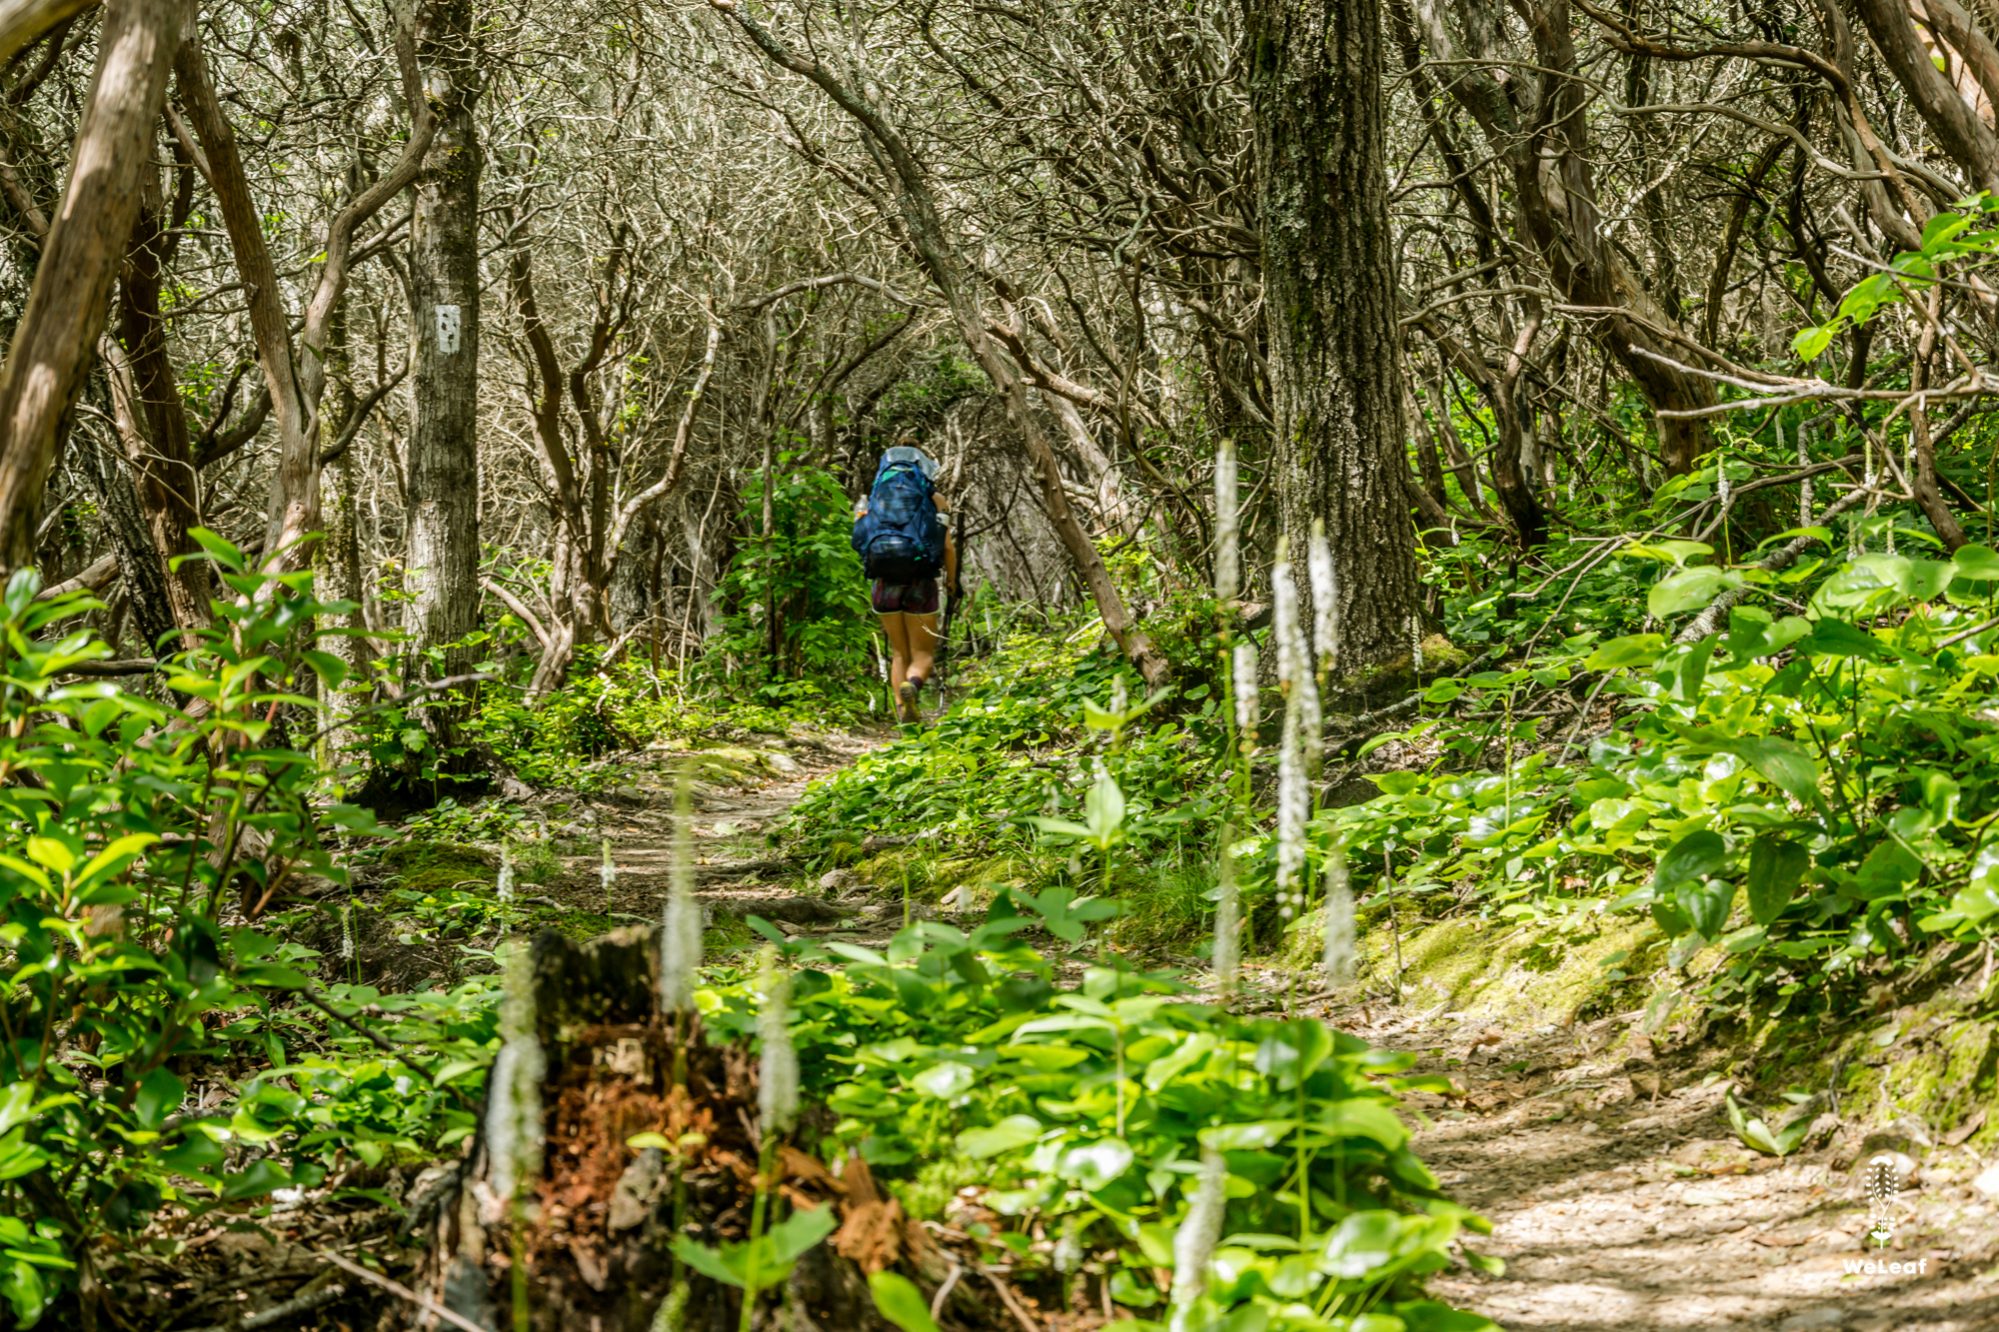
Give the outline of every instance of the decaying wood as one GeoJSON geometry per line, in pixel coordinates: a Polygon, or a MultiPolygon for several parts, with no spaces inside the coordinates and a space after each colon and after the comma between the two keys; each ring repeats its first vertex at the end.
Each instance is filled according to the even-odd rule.
{"type": "MultiPolygon", "coordinates": [[[[537,1030],[548,1064],[543,1100],[548,1142],[542,1176],[512,1214],[491,1188],[490,1145],[483,1134],[457,1183],[442,1200],[424,1265],[411,1282],[412,1294],[486,1330],[509,1325],[515,1254],[526,1264],[531,1328],[553,1332],[646,1332],[673,1285],[675,1235],[717,1245],[746,1238],[761,1145],[756,1130],[756,1064],[747,1047],[709,1044],[692,1015],[661,1015],[654,996],[659,933],[640,925],[579,944],[552,930],[536,938],[531,959],[537,1030]],[[700,1134],[676,1162],[657,1148],[634,1152],[626,1143],[640,1133],[659,1133],[672,1143],[700,1134]],[[676,1195],[685,1199],[676,1229],[676,1195]]],[[[770,1184],[775,1208],[835,1207],[840,1223],[832,1238],[805,1254],[780,1292],[770,1291],[755,1324],[760,1329],[890,1332],[869,1296],[866,1273],[894,1266],[930,1289],[944,1290],[954,1264],[855,1156],[836,1174],[811,1153],[788,1143],[776,1151],[770,1184]]],[[[691,1273],[686,1332],[732,1332],[739,1324],[740,1292],[691,1273]]],[[[954,1332],[977,1332],[1015,1325],[1008,1309],[951,1281],[939,1321],[954,1332]]],[[[407,1300],[402,1326],[422,1327],[420,1306],[407,1300]]]]}

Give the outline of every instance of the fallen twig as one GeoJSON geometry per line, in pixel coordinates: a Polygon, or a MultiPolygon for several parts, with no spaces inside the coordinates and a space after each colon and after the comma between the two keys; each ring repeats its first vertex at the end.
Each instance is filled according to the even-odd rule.
{"type": "Polygon", "coordinates": [[[992,1268],[981,1266],[980,1271],[993,1286],[1006,1308],[1017,1320],[1025,1332],[1044,1332],[1043,1328],[1019,1303],[1015,1294],[992,1268]]]}
{"type": "Polygon", "coordinates": [[[290,1299],[262,1310],[241,1316],[225,1323],[206,1325],[191,1332],[253,1332],[257,1329],[282,1325],[295,1325],[290,1321],[298,1315],[318,1309],[339,1299],[347,1293],[347,1286],[339,1281],[321,1285],[310,1282],[301,1292],[290,1299]]]}
{"type": "Polygon", "coordinates": [[[315,1256],[367,1281],[413,1304],[464,1332],[490,1332],[486,1328],[391,1279],[368,1269],[340,1255],[316,1249],[315,1256]]]}

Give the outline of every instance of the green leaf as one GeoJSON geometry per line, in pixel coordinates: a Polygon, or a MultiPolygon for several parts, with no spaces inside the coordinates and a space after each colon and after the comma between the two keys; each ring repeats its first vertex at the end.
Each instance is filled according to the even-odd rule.
{"type": "Polygon", "coordinates": [[[1999,581],[1999,552],[1988,546],[1973,543],[1962,547],[1954,554],[1952,562],[1956,565],[1958,578],[1970,581],[1999,581]]]}
{"type": "Polygon", "coordinates": [[[767,1236],[772,1252],[787,1274],[791,1265],[807,1251],[822,1241],[837,1228],[837,1219],[831,1205],[808,1209],[795,1210],[784,1222],[772,1227],[767,1236]]]}
{"type": "Polygon", "coordinates": [[[29,836],[26,842],[26,848],[30,859],[59,876],[66,876],[77,864],[77,856],[65,842],[55,838],[44,836],[29,836]]]}
{"type": "Polygon", "coordinates": [[[1773,833],[1764,832],[1751,844],[1746,882],[1747,901],[1751,917],[1758,925],[1767,926],[1773,923],[1788,905],[1810,862],[1810,853],[1801,844],[1773,833]]]}
{"type": "Polygon", "coordinates": [[[990,1126],[971,1128],[959,1134],[956,1143],[959,1152],[970,1160],[983,1160],[1025,1146],[1037,1140],[1043,1131],[1043,1124],[1031,1116],[1018,1114],[1009,1116],[990,1126]]]}
{"type": "Polygon", "coordinates": [[[1710,566],[1696,566],[1673,574],[1654,586],[1648,596],[1648,610],[1656,619],[1706,607],[1721,592],[1741,585],[1744,581],[1740,574],[1710,566]]]}
{"type": "Polygon", "coordinates": [[[973,1070],[965,1064],[953,1061],[945,1061],[934,1064],[918,1073],[911,1081],[924,1094],[940,1100],[952,1100],[971,1087],[976,1076],[973,1070]]]}
{"type": "Polygon", "coordinates": [[[195,1131],[159,1155],[160,1163],[169,1171],[185,1175],[205,1174],[224,1161],[225,1153],[223,1146],[203,1132],[195,1131]]]}
{"type": "Polygon", "coordinates": [[[1125,796],[1107,770],[1099,774],[1085,800],[1085,818],[1092,840],[1100,846],[1107,845],[1119,836],[1126,814],[1125,796]]]}
{"type": "Polygon", "coordinates": [[[915,1285],[906,1278],[892,1271],[883,1270],[869,1274],[870,1292],[878,1312],[902,1332],[939,1332],[938,1326],[930,1314],[928,1305],[915,1285]]]}
{"type": "Polygon", "coordinates": [[[238,1201],[267,1194],[290,1183],[291,1175],[275,1161],[264,1159],[253,1163],[244,1171],[228,1176],[223,1183],[222,1196],[226,1201],[238,1201]]]}
{"type": "Polygon", "coordinates": [[[1662,855],[1657,865],[1653,881],[1656,888],[1670,889],[1681,883],[1701,879],[1718,872],[1727,861],[1727,846],[1721,835],[1711,830],[1699,829],[1684,836],[1662,855]]]}
{"type": "Polygon", "coordinates": [[[1062,1177],[1072,1181],[1091,1192],[1098,1192],[1121,1175],[1133,1164],[1134,1152],[1123,1140],[1114,1137],[1071,1147],[1064,1151],[1058,1159],[1057,1170],[1062,1177]]]}
{"type": "Polygon", "coordinates": [[[741,1288],[745,1285],[743,1277],[731,1264],[719,1248],[701,1243],[683,1235],[675,1238],[672,1251],[680,1260],[695,1271],[725,1285],[741,1288]]]}
{"type": "Polygon", "coordinates": [[[1299,1126],[1297,1119],[1281,1119],[1227,1124],[1201,1129],[1198,1136],[1201,1144],[1219,1151],[1238,1151],[1266,1149],[1276,1145],[1299,1126]]]}
{"type": "Polygon", "coordinates": [[[1319,1271],[1341,1279],[1363,1279],[1393,1261],[1400,1245],[1403,1219],[1388,1211],[1360,1211],[1347,1216],[1328,1238],[1319,1255],[1319,1271]]]}
{"type": "Polygon", "coordinates": [[[1822,325],[1808,326],[1795,335],[1792,344],[1793,349],[1802,360],[1809,362],[1816,360],[1826,349],[1840,330],[1840,322],[1835,320],[1822,325]]]}
{"type": "Polygon", "coordinates": [[[1814,806],[1820,802],[1820,766],[1817,759],[1793,742],[1776,737],[1744,737],[1727,746],[1727,750],[1746,761],[1761,775],[1804,804],[1814,806]]]}
{"type": "Polygon", "coordinates": [[[1585,667],[1595,670],[1608,670],[1652,666],[1665,649],[1666,641],[1662,634],[1643,634],[1622,637],[1600,644],[1585,661],[1585,667]]]}
{"type": "Polygon", "coordinates": [[[1807,648],[1816,655],[1878,659],[1888,654],[1884,646],[1870,634],[1845,621],[1836,619],[1819,619],[1814,624],[1807,648]]]}
{"type": "Polygon", "coordinates": [[[171,1113],[178,1108],[186,1094],[186,1083],[166,1068],[157,1068],[148,1074],[141,1082],[134,1100],[134,1115],[141,1128],[156,1130],[171,1113]]]}
{"type": "Polygon", "coordinates": [[[1920,877],[1923,867],[1921,861],[1895,840],[1889,838],[1876,843],[1862,862],[1856,876],[1855,889],[1860,896],[1870,901],[1900,893],[1907,884],[1920,877]]]}
{"type": "Polygon", "coordinates": [[[1733,881],[1709,879],[1684,881],[1678,884],[1674,894],[1674,901],[1686,915],[1695,931],[1704,939],[1713,940],[1719,937],[1725,928],[1736,890],[1733,881]]]}
{"type": "Polygon", "coordinates": [[[23,1327],[32,1327],[40,1318],[46,1304],[46,1289],[35,1266],[10,1254],[0,1256],[0,1294],[5,1296],[23,1327]]]}
{"type": "MultiPolygon", "coordinates": [[[[239,573],[243,572],[246,566],[245,557],[240,549],[215,533],[205,528],[197,527],[190,529],[188,535],[200,545],[210,560],[228,570],[239,573]]],[[[175,561],[177,567],[180,559],[193,558],[183,556],[175,561]]]]}

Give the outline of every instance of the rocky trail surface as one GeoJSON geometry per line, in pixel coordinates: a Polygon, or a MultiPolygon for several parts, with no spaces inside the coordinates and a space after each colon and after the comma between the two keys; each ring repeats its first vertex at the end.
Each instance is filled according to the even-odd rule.
{"type": "Polygon", "coordinates": [[[683,772],[692,777],[692,835],[697,894],[709,923],[759,916],[788,934],[856,936],[900,923],[900,906],[863,894],[832,895],[771,845],[771,833],[812,782],[848,764],[881,741],[877,734],[834,732],[765,740],[755,747],[704,750],[690,754],[659,751],[620,767],[617,784],[581,799],[581,810],[571,809],[571,830],[608,843],[614,873],[607,889],[602,882],[602,853],[562,856],[564,894],[576,905],[605,909],[613,918],[656,921],[666,899],[673,867],[675,801],[683,772]]]}
{"type": "Polygon", "coordinates": [[[1632,1013],[1526,1035],[1470,1025],[1450,1014],[1372,1008],[1336,1014],[1339,1024],[1381,1046],[1424,1052],[1421,1068],[1448,1073],[1463,1094],[1415,1099],[1429,1120],[1414,1145],[1454,1198],[1482,1212],[1496,1228],[1479,1248],[1506,1262],[1502,1277],[1456,1272],[1432,1281],[1433,1289],[1453,1303],[1483,1312],[1514,1332],[1675,1332],[1686,1329],[1774,1332],[1888,1332],[1917,1328],[1964,1332],[1999,1329],[1999,1171],[1905,1123],[1900,1134],[1846,1127],[1820,1146],[1781,1160],[1749,1150],[1732,1132],[1724,1104],[1731,1081],[1697,1057],[1654,1057],[1632,1013]],[[1885,1248],[1871,1242],[1865,1162],[1886,1151],[1918,1163],[1888,1206],[1894,1229],[1885,1248]]]}

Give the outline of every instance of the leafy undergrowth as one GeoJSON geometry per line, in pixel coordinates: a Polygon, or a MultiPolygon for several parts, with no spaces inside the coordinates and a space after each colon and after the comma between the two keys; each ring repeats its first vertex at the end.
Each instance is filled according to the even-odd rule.
{"type": "MultiPolygon", "coordinates": [[[[1181,1303],[1179,1326],[1331,1330],[1364,1313],[1382,1318],[1381,1328],[1474,1330],[1488,1322],[1423,1297],[1420,1278],[1450,1264],[1462,1232],[1483,1232],[1485,1223],[1449,1201],[1414,1153],[1396,1107],[1399,1092],[1443,1089],[1442,1079],[1408,1074],[1412,1057],[1374,1049],[1315,1020],[1240,1016],[1171,975],[1090,964],[1075,983],[1057,981],[1064,967],[1023,941],[1032,930],[1082,943],[1086,932],[1070,894],[1056,889],[1035,899],[1000,893],[976,930],[924,920],[902,929],[880,953],[853,943],[795,941],[789,999],[807,1103],[824,1104],[818,1150],[831,1161],[856,1153],[914,1216],[938,1220],[970,1239],[1049,1309],[1115,1307],[1135,1316],[1124,1327],[1162,1328],[1179,1239],[1210,1228],[1215,1272],[1201,1300],[1181,1303]]],[[[709,1032],[749,1037],[762,1003],[747,975],[721,975],[697,996],[709,1032]]]]}
{"type": "Polygon", "coordinates": [[[333,1203],[371,1196],[388,1167],[445,1153],[471,1134],[494,1025],[487,982],[404,996],[312,975],[320,955],[293,935],[299,918],[338,910],[344,846],[373,829],[366,812],[329,801],[320,764],[273,717],[341,676],[338,660],[310,648],[312,623],[344,608],[314,599],[309,574],[270,576],[250,570],[240,552],[204,532],[199,537],[239,601],[215,602],[216,626],[173,659],[157,694],[68,674],[110,650],[88,630],[63,628],[95,604],[77,594],[37,600],[38,577],[24,569],[6,584],[0,679],[0,814],[8,833],[0,868],[0,1201],[0,1296],[24,1326],[79,1286],[95,1298],[65,1317],[91,1319],[109,1296],[102,1272],[144,1235],[154,1256],[171,1257],[197,1228],[270,1203],[277,1191],[323,1190],[333,1203]]]}
{"type": "MultiPolygon", "coordinates": [[[[1397,919],[1460,969],[1490,981],[1492,937],[1517,950],[1577,938],[1615,940],[1594,953],[1593,1003],[1643,1007],[1649,1031],[1670,1024],[1741,1040],[1740,1073],[1813,1108],[1826,1093],[1842,1098],[1855,1119],[1912,1116],[1956,1142],[1982,1130],[1975,1104],[1999,1091],[1989,1050],[1995,1010],[1989,956],[1999,923],[1999,863],[1990,836],[1999,812],[1999,553],[1971,544],[1948,559],[1877,553],[1810,561],[1782,577],[1722,560],[1701,542],[1634,544],[1568,593],[1585,613],[1510,625],[1527,649],[1502,668],[1430,684],[1425,701],[1440,710],[1389,739],[1427,762],[1373,775],[1378,798],[1319,814],[1312,831],[1321,849],[1342,848],[1378,920],[1397,919]],[[1669,631],[1720,593],[1750,592],[1710,637],[1679,643],[1669,631]],[[1646,623],[1609,609],[1650,579],[1646,623]]],[[[1463,1008],[1467,978],[1420,977],[1463,1008]]],[[[1799,1141],[1745,1123],[1739,1130],[1772,1148],[1799,1141]]],[[[1810,1107],[1786,1120],[1801,1134],[1814,1118],[1810,1107]]],[[[1922,549],[1923,534],[1899,530],[1905,548],[1922,549]]]]}
{"type": "MultiPolygon", "coordinates": [[[[1782,575],[1725,560],[1701,542],[1634,543],[1566,586],[1515,598],[1507,586],[1452,604],[1452,631],[1495,648],[1491,668],[1428,680],[1415,721],[1396,732],[1355,737],[1326,760],[1380,794],[1315,810],[1305,879],[1338,860],[1352,873],[1376,993],[1401,992],[1386,934],[1427,930],[1445,954],[1501,937],[1530,985],[1574,939],[1590,940],[1587,984],[1563,971],[1564,987],[1593,995],[1591,1013],[1636,1006],[1652,1031],[1676,1020],[1708,1032],[1718,1021],[1772,1054],[1818,1051],[1805,1083],[1865,1062],[1839,1053],[1871,1019],[1947,993],[1961,1021],[1991,1024],[1990,951],[1999,920],[1999,859],[1989,837],[1999,812],[1999,552],[1972,544],[1948,559],[1878,552],[1808,560],[1782,575]],[[1668,633],[1720,594],[1747,593],[1713,636],[1681,644],[1668,633]],[[1826,1040],[1799,1041],[1830,1017],[1840,1029],[1826,1040]]],[[[1214,917],[1214,831],[1231,810],[1224,722],[1202,690],[1136,710],[1116,700],[1137,685],[1116,660],[1046,632],[1008,642],[955,709],[807,793],[791,829],[797,846],[886,890],[957,903],[1052,885],[1093,893],[1118,911],[1111,937],[1124,947],[1184,955],[1198,948],[1214,917]],[[1115,819],[1095,797],[1106,775],[1116,790],[1115,819]]],[[[1251,814],[1233,847],[1251,935],[1287,966],[1318,958],[1321,911],[1279,916],[1270,825],[1251,814]]],[[[1892,518],[1856,520],[1851,541],[1883,541],[1892,518]]],[[[1249,769],[1260,796],[1275,765],[1267,748],[1249,769]]],[[[1993,1088],[1991,1061],[1972,1061],[1973,1087],[1993,1088]]],[[[1908,1111],[1908,1092],[1855,1099],[1908,1111]]],[[[1447,983],[1435,996],[1463,1007],[1462,988],[1447,983]]],[[[1903,548],[1921,551],[1922,533],[1898,529],[1903,548]]],[[[1674,483],[1683,500],[1712,473],[1674,483]]],[[[1954,1117],[1942,1093],[1931,1099],[1940,1121],[1954,1117]]],[[[1760,1061],[1773,1078],[1793,1060],[1760,1061]]]]}
{"type": "MultiPolygon", "coordinates": [[[[1049,886],[1094,891],[1125,904],[1112,928],[1119,945],[1161,951],[1182,950],[1207,931],[1213,887],[1212,839],[1227,804],[1216,757],[1225,744],[1223,720],[1209,686],[1200,683],[1134,706],[1128,700],[1141,686],[1135,673],[1090,625],[1056,625],[1021,630],[1001,641],[946,712],[807,789],[783,832],[795,855],[819,865],[851,867],[861,880],[885,892],[933,902],[955,890],[960,908],[976,905],[1007,889],[1036,891],[1049,886]],[[1051,819],[1082,829],[1089,816],[1089,793],[1104,775],[1118,788],[1119,816],[1098,837],[1047,835],[1051,819]],[[1114,844],[1115,858],[1096,854],[1114,844]]],[[[1265,884],[1251,885],[1252,906],[1269,898],[1265,884]]]]}

